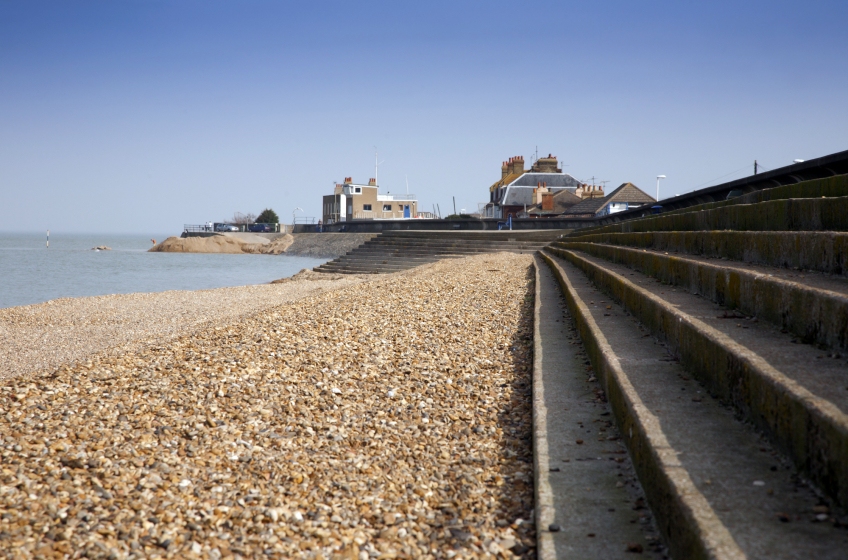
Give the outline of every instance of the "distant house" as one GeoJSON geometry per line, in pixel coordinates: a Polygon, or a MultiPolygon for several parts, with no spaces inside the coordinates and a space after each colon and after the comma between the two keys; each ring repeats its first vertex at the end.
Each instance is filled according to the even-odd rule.
{"type": "Polygon", "coordinates": [[[550,155],[537,159],[532,165],[530,171],[524,170],[524,156],[513,157],[502,163],[501,178],[489,187],[490,199],[483,209],[483,217],[504,219],[510,216],[517,217],[525,215],[525,209],[529,215],[529,208],[542,201],[536,201],[535,190],[542,186],[553,195],[565,190],[569,191],[581,199],[589,197],[603,197],[603,190],[599,187],[589,187],[570,175],[563,172],[558,166],[557,157],[550,155]]]}
{"type": "Polygon", "coordinates": [[[603,198],[586,199],[570,208],[564,213],[562,217],[573,218],[603,216],[648,205],[654,204],[655,199],[628,181],[603,198]]]}
{"type": "Polygon", "coordinates": [[[357,184],[353,182],[351,177],[346,177],[343,183],[336,184],[332,195],[323,196],[322,214],[323,224],[329,224],[359,220],[384,220],[413,218],[418,217],[417,200],[415,194],[379,194],[375,178],[370,179],[368,184],[357,184]]]}
{"type": "Polygon", "coordinates": [[[534,198],[536,202],[533,206],[528,207],[527,212],[529,218],[550,218],[559,217],[572,207],[578,204],[584,200],[570,190],[564,189],[557,192],[550,192],[545,185],[541,185],[535,189],[534,198]]]}

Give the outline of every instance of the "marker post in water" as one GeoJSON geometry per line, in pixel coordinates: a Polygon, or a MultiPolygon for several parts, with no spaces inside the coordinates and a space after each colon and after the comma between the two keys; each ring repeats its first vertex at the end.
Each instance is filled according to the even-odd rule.
{"type": "Polygon", "coordinates": [[[47,230],[47,235],[46,248],[50,249],[49,248],[49,240],[50,230],[47,230]]]}

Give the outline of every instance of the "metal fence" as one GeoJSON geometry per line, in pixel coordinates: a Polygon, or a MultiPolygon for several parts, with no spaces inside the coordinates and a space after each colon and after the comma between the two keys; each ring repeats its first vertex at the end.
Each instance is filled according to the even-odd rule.
{"type": "Polygon", "coordinates": [[[286,233],[287,227],[285,224],[271,223],[237,224],[225,223],[209,223],[205,224],[184,224],[184,232],[191,233],[233,232],[275,233],[286,233]]]}

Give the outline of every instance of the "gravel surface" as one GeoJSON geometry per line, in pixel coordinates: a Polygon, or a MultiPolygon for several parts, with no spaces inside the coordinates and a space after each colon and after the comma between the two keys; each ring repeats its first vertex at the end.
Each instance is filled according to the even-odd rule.
{"type": "Polygon", "coordinates": [[[0,388],[0,478],[0,555],[18,557],[193,558],[303,557],[308,558],[424,558],[533,556],[531,422],[530,393],[532,322],[531,256],[491,254],[437,263],[342,290],[329,291],[136,352],[98,357],[87,363],[46,374],[18,376],[0,388]]]}
{"type": "Polygon", "coordinates": [[[260,285],[193,291],[175,291],[58,299],[40,304],[0,309],[0,379],[57,366],[80,360],[94,353],[132,343],[143,343],[189,332],[209,322],[219,325],[226,325],[240,316],[301,298],[318,291],[353,285],[363,281],[361,276],[325,275],[304,271],[280,285],[260,285]]]}

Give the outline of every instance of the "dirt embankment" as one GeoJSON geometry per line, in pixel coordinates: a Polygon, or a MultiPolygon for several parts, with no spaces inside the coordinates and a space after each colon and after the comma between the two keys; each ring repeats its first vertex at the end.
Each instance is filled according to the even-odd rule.
{"type": "Polygon", "coordinates": [[[287,234],[274,239],[269,239],[258,236],[239,237],[220,234],[207,237],[193,237],[183,238],[174,236],[167,239],[151,248],[149,252],[215,253],[241,254],[245,253],[266,254],[282,254],[292,243],[293,239],[291,235],[287,234]]]}
{"type": "Polygon", "coordinates": [[[335,258],[350,251],[376,235],[371,233],[362,234],[354,233],[302,233],[293,235],[287,234],[271,239],[258,235],[240,234],[236,235],[221,234],[204,237],[170,237],[151,248],[149,252],[219,253],[240,254],[246,253],[259,254],[285,254],[297,256],[335,258]]]}

